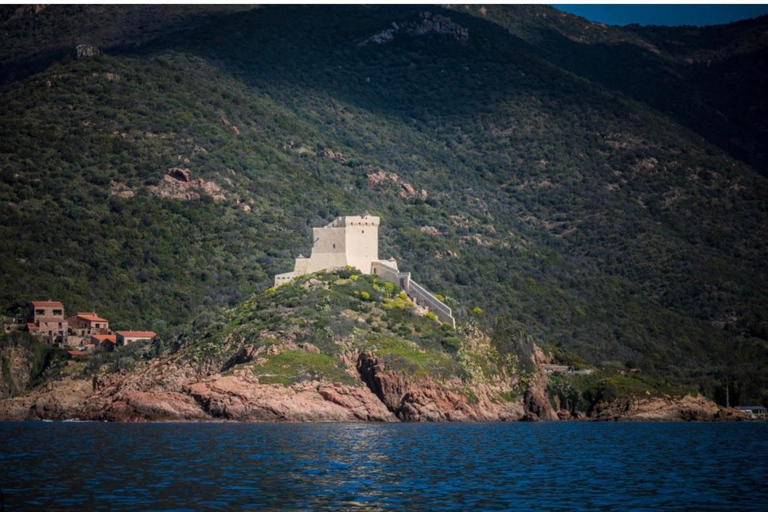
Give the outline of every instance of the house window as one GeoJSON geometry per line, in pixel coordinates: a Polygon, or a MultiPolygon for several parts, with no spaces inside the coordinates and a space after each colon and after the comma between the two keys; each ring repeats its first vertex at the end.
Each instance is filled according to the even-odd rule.
{"type": "Polygon", "coordinates": [[[63,314],[62,310],[53,310],[53,315],[56,316],[62,316],[63,314]]]}
{"type": "Polygon", "coordinates": [[[36,315],[44,315],[44,313],[45,311],[41,309],[36,309],[35,312],[36,315]]]}
{"type": "Polygon", "coordinates": [[[335,249],[336,248],[336,244],[333,244],[333,248],[335,249]]]}

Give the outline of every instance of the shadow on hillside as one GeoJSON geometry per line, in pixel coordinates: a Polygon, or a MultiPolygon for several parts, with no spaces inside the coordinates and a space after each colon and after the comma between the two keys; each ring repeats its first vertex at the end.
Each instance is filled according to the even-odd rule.
{"type": "Polygon", "coordinates": [[[733,157],[752,165],[757,172],[768,176],[768,163],[765,150],[768,145],[768,130],[764,125],[768,108],[765,95],[765,78],[768,74],[768,53],[764,47],[715,62],[693,62],[686,65],[656,55],[650,49],[627,43],[611,44],[590,44],[580,43],[566,37],[556,30],[539,28],[535,31],[541,43],[527,48],[564,69],[649,106],[694,132],[733,157]]]}
{"type": "Polygon", "coordinates": [[[162,38],[142,51],[185,50],[218,63],[247,85],[274,91],[276,99],[313,90],[368,110],[409,119],[425,120],[439,116],[458,116],[493,110],[493,105],[516,95],[548,95],[587,103],[601,100],[590,90],[548,63],[640,102],[675,120],[732,156],[746,162],[763,174],[768,174],[764,148],[768,146],[768,130],[760,129],[760,114],[765,108],[759,77],[766,61],[761,52],[736,58],[710,70],[701,66],[683,70],[637,44],[582,44],[567,38],[553,29],[537,28],[540,44],[531,45],[490,21],[433,6],[368,6],[314,7],[277,6],[223,17],[203,30],[196,29],[162,38]],[[470,42],[465,46],[435,35],[416,37],[398,36],[388,44],[358,46],[365,38],[402,22],[417,20],[425,9],[448,17],[470,30],[470,42]],[[723,91],[738,86],[741,91],[736,99],[723,91]],[[743,80],[735,71],[748,76],[743,80]]]}
{"type": "Polygon", "coordinates": [[[246,84],[269,92],[273,98],[290,104],[292,95],[311,90],[380,114],[420,119],[447,115],[456,116],[493,110],[494,102],[508,99],[511,94],[546,93],[556,80],[562,81],[566,77],[535,56],[522,51],[526,43],[495,24],[434,6],[369,6],[305,7],[277,6],[226,17],[201,32],[188,32],[159,39],[140,51],[150,54],[166,51],[184,51],[212,61],[246,84]],[[435,34],[416,37],[398,35],[391,43],[360,45],[363,40],[392,26],[418,20],[419,14],[426,10],[441,14],[470,29],[470,43],[464,45],[435,34]]]}

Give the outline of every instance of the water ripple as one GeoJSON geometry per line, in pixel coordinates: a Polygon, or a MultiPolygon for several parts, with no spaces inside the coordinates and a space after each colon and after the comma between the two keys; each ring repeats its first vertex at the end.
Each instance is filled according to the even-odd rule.
{"type": "Polygon", "coordinates": [[[761,510],[768,497],[768,425],[751,423],[727,424],[606,424],[584,423],[512,424],[151,424],[43,423],[0,423],[0,481],[8,510],[399,510],[568,510],[673,510],[761,510]]]}

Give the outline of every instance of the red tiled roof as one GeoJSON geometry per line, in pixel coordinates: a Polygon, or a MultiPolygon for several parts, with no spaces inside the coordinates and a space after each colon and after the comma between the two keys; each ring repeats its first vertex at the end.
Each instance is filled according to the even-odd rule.
{"type": "Polygon", "coordinates": [[[90,322],[108,322],[108,320],[101,318],[94,313],[77,313],[77,317],[90,322]]]}
{"type": "Polygon", "coordinates": [[[31,304],[36,307],[62,307],[63,309],[63,305],[61,302],[55,301],[31,301],[31,304]]]}
{"type": "Polygon", "coordinates": [[[115,344],[116,342],[116,335],[92,335],[92,337],[100,342],[109,342],[115,344]]]}
{"type": "Polygon", "coordinates": [[[135,338],[151,338],[156,336],[156,333],[149,331],[118,331],[117,333],[124,337],[135,338]]]}
{"type": "Polygon", "coordinates": [[[84,356],[87,354],[85,352],[77,351],[67,351],[68,354],[72,357],[79,357],[84,356]]]}
{"type": "Polygon", "coordinates": [[[27,327],[29,331],[39,330],[39,327],[33,323],[27,323],[27,327]]]}

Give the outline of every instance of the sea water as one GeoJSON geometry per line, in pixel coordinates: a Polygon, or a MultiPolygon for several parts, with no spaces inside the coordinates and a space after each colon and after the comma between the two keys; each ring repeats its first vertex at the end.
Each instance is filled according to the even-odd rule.
{"type": "Polygon", "coordinates": [[[348,423],[314,424],[166,423],[135,424],[14,422],[0,424],[0,481],[6,510],[369,510],[660,511],[732,511],[765,510],[768,505],[768,423],[498,423],[476,424],[370,424],[348,423]]]}

